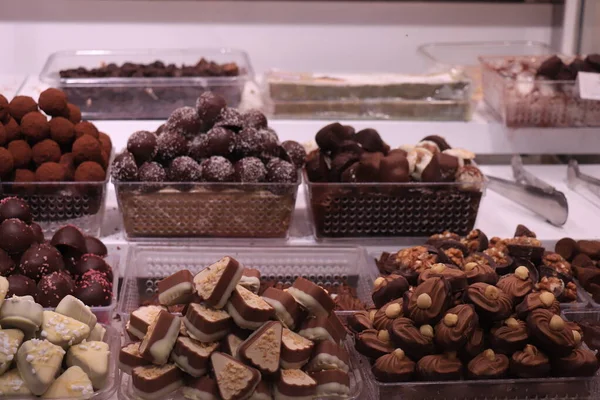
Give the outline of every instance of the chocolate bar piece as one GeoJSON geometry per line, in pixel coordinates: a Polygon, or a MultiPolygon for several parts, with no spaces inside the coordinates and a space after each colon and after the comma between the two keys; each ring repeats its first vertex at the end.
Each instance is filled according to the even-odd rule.
{"type": "Polygon", "coordinates": [[[310,372],[315,372],[323,370],[338,369],[344,372],[348,373],[350,368],[349,356],[345,349],[337,344],[333,343],[330,341],[322,341],[317,344],[314,351],[314,355],[305,369],[310,372]]]}
{"type": "Polygon", "coordinates": [[[299,303],[315,316],[328,316],[335,307],[334,301],[324,289],[307,279],[300,277],[298,277],[288,291],[295,299],[299,303]]]}
{"type": "Polygon", "coordinates": [[[296,333],[286,328],[284,328],[282,332],[282,341],[280,361],[281,367],[284,369],[298,369],[305,365],[309,360],[313,350],[314,344],[311,340],[307,339],[296,333]]]}
{"type": "Polygon", "coordinates": [[[187,337],[179,337],[176,342],[171,355],[172,359],[178,367],[188,374],[194,377],[199,377],[206,374],[208,366],[210,355],[219,348],[219,342],[203,343],[187,337]]]}
{"type": "Polygon", "coordinates": [[[238,350],[244,339],[237,335],[230,332],[222,341],[221,346],[221,351],[235,358],[238,358],[238,350]]]}
{"type": "Polygon", "coordinates": [[[143,339],[150,325],[161,311],[166,309],[164,307],[151,305],[152,306],[143,306],[134,311],[130,314],[130,318],[126,325],[126,330],[130,337],[134,340],[134,338],[141,340],[143,339]]]}
{"type": "Polygon", "coordinates": [[[92,382],[86,373],[79,366],[71,366],[64,372],[52,383],[48,389],[42,396],[42,398],[49,399],[67,399],[71,398],[76,399],[86,399],[92,397],[94,393],[92,382]]]}
{"type": "Polygon", "coordinates": [[[96,316],[89,307],[85,305],[82,301],[71,295],[66,295],[55,308],[55,312],[77,320],[89,326],[90,330],[94,330],[96,326],[97,320],[96,316]]]}
{"type": "Polygon", "coordinates": [[[220,309],[224,307],[242,276],[244,268],[238,261],[230,257],[223,257],[222,259],[201,271],[194,277],[193,281],[196,291],[202,300],[203,300],[209,305],[215,308],[220,309]]]}
{"type": "Polygon", "coordinates": [[[261,276],[260,272],[256,269],[248,268],[244,268],[242,276],[238,284],[244,287],[254,293],[258,294],[260,287],[261,282],[260,281],[261,276]]]}
{"type": "Polygon", "coordinates": [[[0,376],[0,392],[4,396],[8,397],[25,396],[29,396],[33,394],[31,392],[24,381],[21,377],[17,368],[11,370],[4,373],[0,376]]]}
{"type": "Polygon", "coordinates": [[[39,304],[35,302],[32,296],[25,296],[21,297],[13,296],[4,300],[0,312],[0,325],[4,328],[14,328],[19,329],[25,333],[26,337],[31,337],[39,328],[42,323],[43,307],[39,304]]]}
{"type": "Polygon", "coordinates": [[[151,364],[148,360],[144,359],[139,351],[139,347],[142,342],[136,342],[128,344],[122,347],[119,354],[119,368],[123,373],[131,375],[133,368],[146,365],[151,364]]]}
{"type": "Polygon", "coordinates": [[[264,324],[244,341],[240,346],[238,350],[239,357],[241,360],[257,369],[264,375],[273,375],[279,370],[282,338],[282,324],[278,321],[271,321],[264,324]]]}
{"type": "Polygon", "coordinates": [[[65,352],[61,347],[53,344],[46,340],[32,339],[22,344],[17,353],[17,366],[22,378],[31,392],[36,395],[42,395],[51,385],[60,370],[65,352]]]}
{"type": "Polygon", "coordinates": [[[340,370],[324,370],[322,371],[309,373],[310,375],[317,383],[316,395],[320,396],[348,396],[350,393],[350,380],[348,374],[340,370]]]}
{"type": "Polygon", "coordinates": [[[183,321],[189,335],[193,338],[203,342],[211,342],[216,341],[225,336],[230,330],[232,326],[232,321],[231,317],[226,311],[209,308],[202,304],[191,303],[188,308],[183,321]]]}
{"type": "Polygon", "coordinates": [[[219,390],[219,392],[223,400],[240,400],[247,399],[254,391],[261,379],[261,375],[259,371],[251,367],[247,366],[239,361],[223,353],[215,352],[211,356],[211,361],[219,390]]]}
{"type": "Polygon", "coordinates": [[[274,399],[279,400],[300,399],[304,400],[311,399],[315,396],[317,387],[317,382],[303,371],[299,369],[291,369],[287,370],[282,370],[279,379],[274,387],[274,399]]]}
{"type": "Polygon", "coordinates": [[[166,364],[179,334],[180,324],[180,318],[169,313],[169,312],[162,310],[150,326],[141,343],[139,350],[143,357],[154,364],[161,365],[166,364]]]}
{"type": "Polygon", "coordinates": [[[158,300],[161,305],[168,306],[180,304],[185,304],[190,302],[195,289],[194,290],[193,276],[189,270],[184,269],[177,272],[166,278],[165,278],[158,282],[158,300]]]}
{"type": "Polygon", "coordinates": [[[133,392],[142,399],[149,400],[153,400],[162,398],[177,390],[183,385],[182,374],[179,368],[172,364],[166,364],[161,366],[142,366],[134,368],[132,372],[132,382],[133,392]]]}
{"type": "Polygon", "coordinates": [[[185,398],[191,400],[220,400],[218,387],[216,381],[211,377],[206,375],[199,378],[189,379],[185,381],[182,391],[185,398]]]}
{"type": "Polygon", "coordinates": [[[87,341],[70,347],[66,356],[66,365],[70,367],[77,366],[81,368],[88,376],[92,383],[93,389],[100,390],[106,386],[109,370],[109,363],[110,353],[109,346],[106,342],[87,341]]]}
{"type": "Polygon", "coordinates": [[[298,334],[312,341],[319,341],[328,340],[334,343],[340,343],[341,339],[338,332],[334,328],[328,316],[324,317],[318,317],[314,316],[309,318],[308,318],[303,322],[298,334]]]}
{"type": "Polygon", "coordinates": [[[288,328],[294,330],[299,322],[302,314],[300,307],[292,295],[285,291],[273,287],[269,287],[262,294],[263,299],[274,308],[278,319],[288,328]]]}
{"type": "Polygon", "coordinates": [[[24,338],[24,333],[17,329],[0,329],[0,376],[9,369],[16,354],[24,338]]]}
{"type": "Polygon", "coordinates": [[[227,306],[227,310],[232,317],[235,323],[240,327],[246,329],[258,329],[262,324],[275,316],[275,311],[264,299],[245,288],[238,285],[233,292],[227,306]]]}
{"type": "Polygon", "coordinates": [[[57,313],[52,311],[44,311],[42,320],[40,336],[46,339],[56,345],[66,348],[80,343],[90,335],[90,327],[86,324],[75,319],[57,313]]]}

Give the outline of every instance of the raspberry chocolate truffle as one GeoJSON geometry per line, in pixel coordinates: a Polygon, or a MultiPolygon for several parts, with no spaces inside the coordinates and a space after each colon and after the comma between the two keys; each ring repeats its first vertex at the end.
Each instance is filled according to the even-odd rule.
{"type": "Polygon", "coordinates": [[[15,197],[8,197],[0,200],[0,222],[7,219],[14,218],[19,219],[26,223],[30,224],[32,221],[32,217],[31,210],[27,202],[19,198],[15,197]]]}
{"type": "Polygon", "coordinates": [[[28,249],[35,239],[34,235],[30,227],[24,222],[18,219],[12,218],[3,221],[0,225],[0,248],[10,254],[19,254],[28,249]]]}
{"type": "Polygon", "coordinates": [[[48,244],[34,244],[22,254],[19,269],[25,276],[26,276],[37,281],[41,279],[42,276],[65,269],[65,265],[61,253],[54,247],[48,244]]]}
{"type": "Polygon", "coordinates": [[[48,115],[53,116],[61,116],[68,115],[67,98],[66,94],[62,91],[58,89],[53,88],[49,88],[42,92],[39,97],[39,105],[42,110],[48,115]]]}
{"type": "Polygon", "coordinates": [[[77,283],[73,295],[89,306],[107,306],[111,304],[112,300],[112,284],[107,280],[106,275],[101,272],[94,270],[87,271],[77,283]]]}
{"type": "Polygon", "coordinates": [[[25,296],[29,295],[35,297],[36,295],[36,284],[35,280],[29,278],[23,275],[19,274],[13,274],[7,277],[9,283],[9,289],[7,294],[7,298],[14,296],[25,296]]]}
{"type": "Polygon", "coordinates": [[[73,281],[66,271],[58,271],[42,277],[37,286],[36,301],[44,307],[56,307],[64,297],[73,293],[74,287],[73,281]]]}

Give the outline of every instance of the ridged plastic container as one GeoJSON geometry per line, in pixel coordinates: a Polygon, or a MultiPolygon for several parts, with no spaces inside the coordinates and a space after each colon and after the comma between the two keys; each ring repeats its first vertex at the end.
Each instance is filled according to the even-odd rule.
{"type": "Polygon", "coordinates": [[[108,173],[107,178],[102,182],[0,182],[0,200],[7,197],[16,196],[25,200],[30,206],[34,221],[40,225],[47,240],[51,237],[56,230],[67,224],[73,225],[80,229],[84,234],[92,236],[99,236],[105,211],[105,204],[108,180],[108,173]]]}
{"type": "MultiPolygon", "coordinates": [[[[546,81],[536,80],[532,81],[516,79],[503,76],[493,67],[503,61],[507,57],[480,57],[485,101],[507,127],[515,128],[526,127],[589,127],[600,126],[600,100],[586,100],[579,97],[578,81],[546,81]]],[[[523,56],[508,58],[518,60],[522,58],[540,63],[549,56],[523,56]]]]}
{"type": "Polygon", "coordinates": [[[174,109],[184,106],[194,106],[197,98],[203,91],[211,91],[222,95],[230,107],[238,107],[245,85],[254,79],[254,73],[247,54],[241,50],[200,48],[198,49],[157,49],[60,51],[50,55],[40,75],[40,80],[53,87],[59,87],[67,94],[69,101],[80,107],[84,119],[167,119],[174,109]],[[120,77],[60,78],[60,70],[84,67],[89,69],[112,63],[119,65],[126,63],[145,64],[161,61],[165,64],[188,65],[196,65],[201,58],[221,64],[226,63],[236,63],[239,70],[239,76],[223,77],[202,77],[196,76],[174,77],[120,77]]]}
{"type": "Polygon", "coordinates": [[[332,183],[310,182],[305,173],[306,201],[311,216],[315,238],[381,237],[427,236],[448,230],[464,236],[472,230],[476,220],[480,203],[485,191],[485,182],[475,184],[445,183],[332,183]]]}
{"type": "Polygon", "coordinates": [[[335,292],[335,287],[341,284],[346,284],[356,289],[357,297],[371,305],[370,300],[373,280],[378,275],[372,264],[368,263],[364,249],[359,247],[293,246],[269,247],[245,247],[241,246],[229,247],[203,247],[171,246],[144,244],[132,244],[128,250],[124,280],[120,291],[119,314],[123,317],[127,317],[129,313],[143,305],[151,303],[156,299],[158,281],[182,269],[189,269],[193,275],[225,256],[231,256],[248,268],[259,269],[262,281],[271,281],[284,286],[291,285],[296,278],[300,276],[307,278],[327,289],[331,292],[335,292]]]}
{"type": "Polygon", "coordinates": [[[152,184],[136,182],[123,182],[113,181],[126,234],[130,239],[145,238],[204,237],[249,238],[286,238],[291,225],[300,179],[295,183],[259,183],[255,184],[237,183],[168,183],[152,184]]]}

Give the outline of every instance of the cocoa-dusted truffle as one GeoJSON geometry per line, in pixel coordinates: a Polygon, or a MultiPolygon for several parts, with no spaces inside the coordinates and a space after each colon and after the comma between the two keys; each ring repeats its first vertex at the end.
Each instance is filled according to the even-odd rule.
{"type": "Polygon", "coordinates": [[[63,270],[65,266],[62,255],[55,247],[48,244],[34,244],[22,254],[19,266],[19,270],[26,276],[37,281],[44,275],[47,275],[56,271],[63,270]]]}
{"type": "Polygon", "coordinates": [[[14,218],[19,219],[28,224],[30,224],[32,220],[31,210],[27,202],[19,198],[15,197],[8,197],[0,200],[0,222],[4,220],[14,218]]]}
{"type": "Polygon", "coordinates": [[[88,121],[82,121],[80,122],[75,124],[74,126],[76,137],[79,138],[85,135],[89,135],[97,139],[99,136],[99,132],[95,125],[88,121]]]}
{"type": "Polygon", "coordinates": [[[191,139],[201,132],[203,125],[203,121],[195,108],[185,106],[187,107],[181,107],[173,111],[166,122],[165,129],[170,132],[177,133],[189,139],[191,139]]]}
{"type": "Polygon", "coordinates": [[[20,274],[14,274],[7,277],[9,284],[9,289],[6,297],[19,296],[24,296],[28,295],[35,296],[36,294],[36,282],[32,279],[20,274]]]}
{"type": "Polygon", "coordinates": [[[72,180],[74,176],[75,170],[75,162],[73,153],[69,152],[62,155],[58,163],[64,167],[66,171],[66,175],[68,180],[72,180]]]}
{"type": "Polygon", "coordinates": [[[108,253],[107,249],[103,242],[99,239],[92,236],[85,236],[85,245],[87,254],[93,254],[97,255],[101,257],[105,257],[108,253]]]}
{"type": "Polygon", "coordinates": [[[155,162],[145,162],[139,169],[139,180],[143,182],[162,182],[166,181],[167,175],[165,170],[159,163],[155,162]]]}
{"type": "Polygon", "coordinates": [[[197,100],[196,105],[196,110],[205,127],[210,128],[216,121],[222,111],[226,106],[226,102],[223,97],[210,91],[206,91],[201,94],[197,100]]]}
{"type": "Polygon", "coordinates": [[[255,109],[251,109],[244,113],[242,116],[243,121],[246,127],[258,129],[262,129],[267,127],[268,123],[266,116],[259,110],[255,109]]]}
{"type": "Polygon", "coordinates": [[[41,278],[37,286],[36,297],[35,295],[36,301],[44,307],[56,307],[61,300],[66,296],[72,294],[74,290],[74,283],[71,277],[64,271],[59,272],[54,272],[41,278]]]}
{"type": "Polygon", "coordinates": [[[296,182],[297,178],[297,171],[295,167],[290,163],[286,161],[279,159],[274,159],[270,160],[266,167],[267,171],[267,181],[270,182],[287,183],[291,183],[296,182]]]}
{"type": "Polygon", "coordinates": [[[138,178],[138,169],[134,158],[132,154],[127,151],[125,151],[120,154],[116,156],[112,164],[111,174],[114,179],[118,181],[136,181],[138,178]]]}
{"type": "Polygon", "coordinates": [[[186,156],[180,156],[173,160],[167,172],[168,180],[174,182],[196,182],[201,180],[202,176],[202,169],[200,165],[190,157],[186,156]]]}
{"type": "Polygon", "coordinates": [[[29,144],[24,140],[14,140],[8,144],[8,150],[12,154],[15,168],[27,168],[31,162],[32,156],[32,150],[29,144]]]}
{"type": "Polygon", "coordinates": [[[14,159],[12,153],[8,150],[0,146],[0,178],[7,176],[13,171],[14,165],[14,159]]]}
{"type": "Polygon", "coordinates": [[[0,276],[7,276],[11,274],[15,271],[16,266],[15,261],[11,258],[9,254],[3,250],[0,249],[0,276]]]}
{"type": "Polygon", "coordinates": [[[35,191],[35,187],[31,185],[18,185],[18,183],[29,183],[36,182],[35,172],[28,169],[16,169],[14,172],[13,183],[14,181],[13,189],[18,193],[32,193],[35,191]]]}
{"type": "Polygon", "coordinates": [[[36,181],[41,182],[60,182],[65,181],[66,177],[66,171],[64,167],[60,164],[53,162],[48,162],[41,165],[37,168],[35,173],[36,181]]]}
{"type": "Polygon", "coordinates": [[[167,131],[157,138],[157,159],[163,162],[168,162],[179,156],[186,155],[188,150],[188,144],[184,136],[175,132],[167,131]]]}
{"type": "Polygon", "coordinates": [[[30,227],[24,222],[18,219],[12,218],[3,221],[0,225],[0,248],[11,254],[19,254],[28,249],[34,240],[34,236],[30,227]]]}
{"type": "Polygon", "coordinates": [[[99,135],[98,140],[100,141],[102,149],[103,149],[109,156],[112,150],[112,142],[110,138],[107,134],[103,132],[99,132],[99,135]]]}
{"type": "Polygon", "coordinates": [[[25,115],[20,122],[21,135],[31,144],[33,144],[49,137],[50,133],[50,126],[45,115],[37,111],[33,111],[25,115]]]}
{"type": "Polygon", "coordinates": [[[235,180],[239,182],[247,182],[252,183],[259,182],[263,182],[266,178],[267,171],[262,161],[255,157],[246,157],[236,162],[234,166],[235,174],[235,180]]]}
{"type": "Polygon", "coordinates": [[[58,89],[53,88],[49,88],[42,92],[39,97],[39,106],[47,115],[54,116],[59,116],[68,115],[67,101],[67,97],[65,93],[58,89]]]}
{"type": "Polygon", "coordinates": [[[288,154],[292,162],[296,168],[301,168],[305,165],[307,155],[306,151],[303,146],[299,143],[294,141],[289,140],[282,143],[282,146],[288,154]]]}
{"type": "Polygon", "coordinates": [[[130,136],[127,142],[127,149],[134,157],[138,165],[141,165],[145,162],[150,161],[157,155],[157,138],[154,133],[146,131],[137,131],[130,136]]]}
{"type": "Polygon", "coordinates": [[[73,104],[69,103],[67,107],[68,107],[68,119],[74,124],[78,124],[82,119],[80,108],[73,104]]]}
{"type": "Polygon", "coordinates": [[[8,140],[6,130],[4,126],[5,125],[0,124],[0,146],[3,146],[7,144],[8,140]]]}
{"type": "Polygon", "coordinates": [[[55,141],[60,144],[65,145],[71,144],[75,138],[75,133],[74,124],[67,119],[63,117],[55,117],[50,120],[49,124],[50,130],[50,137],[55,141]]]}
{"type": "Polygon", "coordinates": [[[74,176],[74,180],[78,182],[100,182],[104,181],[106,177],[106,173],[100,164],[92,161],[85,161],[79,165],[75,171],[74,176]]]}
{"type": "Polygon", "coordinates": [[[84,135],[76,139],[73,144],[72,151],[75,161],[76,165],[85,161],[101,161],[101,147],[100,143],[97,139],[90,135],[84,135]]]}
{"type": "Polygon", "coordinates": [[[46,162],[59,162],[61,157],[61,150],[58,144],[53,140],[49,139],[45,139],[33,145],[32,152],[32,158],[36,165],[40,165],[46,162]]]}
{"type": "Polygon", "coordinates": [[[6,139],[9,143],[14,140],[18,139],[21,133],[20,127],[14,118],[10,117],[9,118],[9,119],[4,125],[6,135],[6,139]]]}
{"type": "Polygon", "coordinates": [[[75,265],[73,271],[76,276],[83,276],[87,272],[92,270],[97,271],[105,275],[106,279],[111,283],[113,279],[113,273],[112,269],[101,256],[96,255],[92,254],[84,254],[75,265]]]}
{"type": "Polygon", "coordinates": [[[37,111],[38,109],[37,104],[34,99],[28,96],[16,96],[9,102],[9,111],[12,117],[18,122],[27,114],[30,112],[37,111]]]}
{"type": "Polygon", "coordinates": [[[91,269],[90,271],[86,272],[77,283],[74,292],[74,296],[89,306],[107,306],[111,304],[112,298],[112,284],[108,281],[103,273],[91,269]]]}
{"type": "Polygon", "coordinates": [[[235,172],[233,166],[230,161],[223,157],[219,156],[214,156],[207,159],[201,163],[202,173],[202,177],[204,181],[211,182],[231,182],[234,180],[235,172]]]}
{"type": "Polygon", "coordinates": [[[9,103],[5,96],[4,96],[0,94],[0,123],[5,123],[3,122],[7,121],[10,116],[9,109],[9,103]]]}

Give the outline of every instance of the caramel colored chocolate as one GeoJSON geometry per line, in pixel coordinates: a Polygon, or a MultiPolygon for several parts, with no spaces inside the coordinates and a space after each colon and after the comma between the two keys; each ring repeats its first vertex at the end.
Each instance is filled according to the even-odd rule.
{"type": "Polygon", "coordinates": [[[391,274],[385,277],[380,277],[375,280],[374,287],[372,295],[372,299],[376,307],[379,308],[389,302],[402,297],[405,292],[409,290],[410,286],[407,280],[403,276],[395,274],[391,274]]]}
{"type": "Polygon", "coordinates": [[[513,274],[505,275],[497,282],[496,286],[501,289],[512,298],[515,303],[519,303],[526,295],[532,291],[535,286],[529,271],[525,266],[519,266],[513,274]]]}
{"type": "Polygon", "coordinates": [[[487,264],[474,262],[466,262],[463,268],[467,276],[468,283],[469,285],[474,283],[481,282],[490,284],[494,285],[498,282],[499,278],[494,268],[493,268],[487,264]]]}
{"type": "Polygon", "coordinates": [[[150,326],[145,336],[140,345],[139,351],[144,358],[156,365],[163,365],[167,363],[170,354],[174,346],[178,336],[181,322],[179,317],[173,315],[166,311],[162,310],[150,326]]]}
{"type": "Polygon", "coordinates": [[[560,304],[552,293],[547,291],[541,291],[539,292],[533,292],[527,295],[522,302],[515,307],[515,312],[519,318],[524,319],[528,316],[531,311],[538,309],[546,309],[555,314],[561,314],[560,304]]]}
{"type": "Polygon", "coordinates": [[[143,306],[134,311],[130,314],[130,318],[128,322],[128,326],[127,331],[130,335],[136,337],[141,340],[145,335],[150,325],[161,311],[166,309],[164,307],[151,305],[149,306],[143,306]]]}
{"type": "Polygon", "coordinates": [[[465,300],[475,306],[475,309],[482,320],[493,321],[503,320],[509,317],[512,312],[513,305],[512,298],[497,287],[484,283],[476,283],[469,286],[465,293],[465,300]]]}
{"type": "Polygon", "coordinates": [[[263,299],[274,308],[278,319],[288,328],[293,330],[297,327],[302,313],[298,304],[292,295],[285,291],[273,287],[269,287],[262,294],[263,299]]]}
{"type": "MultiPolygon", "coordinates": [[[[314,342],[286,328],[284,328],[282,332],[282,342],[280,360],[281,367],[285,369],[293,369],[302,368],[309,360],[313,352],[314,342]]],[[[331,343],[330,341],[320,342],[323,343],[331,343]]]]}
{"type": "Polygon", "coordinates": [[[150,364],[150,362],[143,358],[139,351],[139,347],[142,342],[136,342],[128,344],[122,347],[119,353],[119,367],[121,371],[127,374],[131,375],[133,368],[150,364]]]}
{"type": "Polygon", "coordinates": [[[490,341],[492,349],[497,353],[505,354],[510,356],[515,352],[523,349],[529,340],[529,336],[526,323],[511,317],[504,321],[498,326],[492,328],[491,330],[490,341]]]}
{"type": "Polygon", "coordinates": [[[167,364],[160,366],[142,366],[134,368],[132,372],[132,384],[134,392],[141,398],[151,400],[159,399],[166,396],[180,388],[183,384],[181,371],[173,364],[167,364]]]}
{"type": "Polygon", "coordinates": [[[389,332],[391,339],[395,346],[404,350],[409,357],[416,361],[427,355],[435,353],[434,335],[435,335],[432,325],[422,325],[420,328],[415,326],[412,320],[405,318],[400,318],[395,320],[389,332]]]}
{"type": "Polygon", "coordinates": [[[430,324],[434,324],[441,318],[445,311],[449,308],[451,299],[450,292],[450,285],[444,278],[434,277],[425,281],[416,288],[410,297],[405,292],[404,299],[404,315],[414,321],[416,325],[430,324]]]}
{"type": "Polygon", "coordinates": [[[438,323],[435,327],[435,343],[444,351],[457,351],[462,348],[474,331],[478,326],[479,319],[472,305],[462,304],[449,309],[442,319],[438,323]]]}
{"type": "Polygon", "coordinates": [[[226,335],[232,329],[232,319],[230,315],[223,310],[212,309],[202,304],[192,303],[188,307],[183,321],[189,335],[198,340],[205,342],[210,342],[218,340],[226,335]]]}
{"type": "Polygon", "coordinates": [[[212,307],[219,309],[223,308],[242,276],[244,268],[238,261],[230,257],[223,257],[222,259],[201,271],[194,277],[193,281],[196,291],[202,300],[212,307]]]}
{"type": "Polygon", "coordinates": [[[220,395],[223,400],[240,400],[247,399],[253,392],[261,380],[261,375],[259,371],[255,369],[245,365],[239,361],[223,353],[215,352],[211,356],[211,361],[219,390],[220,395]]]}
{"type": "Polygon", "coordinates": [[[190,271],[184,269],[177,272],[166,278],[165,278],[158,282],[158,300],[161,305],[168,306],[179,304],[185,304],[191,301],[194,291],[193,276],[190,271]]]}
{"type": "Polygon", "coordinates": [[[228,312],[232,317],[235,323],[240,327],[246,329],[257,329],[265,322],[275,316],[275,309],[262,298],[243,287],[238,285],[233,292],[226,307],[228,312]]]}
{"type": "Polygon", "coordinates": [[[210,355],[219,348],[219,342],[203,343],[187,337],[179,337],[176,342],[170,357],[180,369],[190,375],[195,377],[199,377],[207,373],[210,355]]]}
{"type": "Polygon", "coordinates": [[[425,356],[418,361],[416,369],[416,374],[419,379],[426,381],[439,381],[460,380],[462,376],[462,365],[460,361],[454,353],[445,353],[425,356]]]}
{"type": "Polygon", "coordinates": [[[542,309],[536,309],[530,313],[527,319],[527,326],[533,343],[551,357],[566,357],[581,343],[581,335],[576,331],[572,329],[573,327],[557,315],[548,310],[542,309]]]}
{"type": "Polygon", "coordinates": [[[239,346],[238,353],[240,359],[258,370],[264,375],[273,375],[279,370],[282,338],[282,324],[278,321],[271,321],[264,324],[239,346]]]}
{"type": "Polygon", "coordinates": [[[391,353],[395,348],[393,344],[390,340],[389,333],[386,331],[379,331],[372,329],[368,329],[358,334],[355,339],[355,347],[358,352],[369,358],[376,359],[383,355],[391,353]]]}
{"type": "Polygon", "coordinates": [[[335,305],[329,294],[324,289],[307,279],[300,277],[298,277],[288,291],[296,300],[300,304],[307,309],[314,315],[319,316],[328,316],[333,310],[335,305]]]}
{"type": "Polygon", "coordinates": [[[536,347],[528,343],[522,351],[518,351],[513,354],[510,361],[510,373],[520,378],[540,378],[548,376],[551,368],[549,358],[536,347]]]}
{"type": "Polygon", "coordinates": [[[487,349],[470,361],[467,366],[468,376],[473,379],[496,379],[506,376],[509,368],[509,360],[507,356],[503,354],[496,354],[492,349],[487,349]]]}
{"type": "Polygon", "coordinates": [[[373,374],[378,381],[383,382],[388,382],[392,383],[397,382],[404,382],[412,380],[414,375],[416,364],[406,356],[402,349],[396,349],[391,353],[378,358],[372,367],[373,374]]]}
{"type": "Polygon", "coordinates": [[[291,369],[287,370],[282,370],[279,378],[274,387],[274,398],[277,400],[292,399],[296,398],[301,399],[311,398],[316,394],[317,382],[302,370],[298,369],[291,369]]]}
{"type": "Polygon", "coordinates": [[[338,369],[347,373],[350,368],[349,355],[343,347],[329,341],[324,341],[318,343],[315,347],[313,357],[306,367],[307,371],[312,372],[330,369],[338,369]]]}

